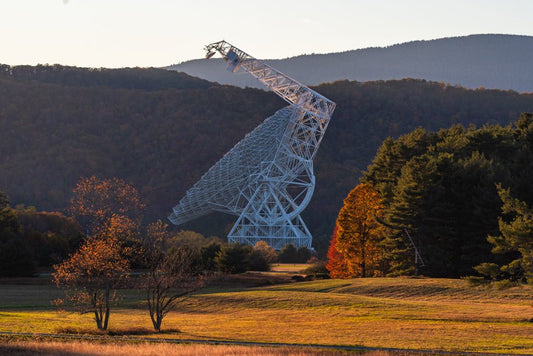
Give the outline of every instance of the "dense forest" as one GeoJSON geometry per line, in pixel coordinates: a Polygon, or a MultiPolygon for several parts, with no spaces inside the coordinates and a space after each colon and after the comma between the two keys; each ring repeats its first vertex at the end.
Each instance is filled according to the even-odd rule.
{"type": "MultiPolygon", "coordinates": [[[[146,205],[146,219],[164,218],[192,184],[245,134],[286,103],[273,94],[257,89],[244,89],[210,83],[179,73],[157,69],[143,69],[99,70],[56,66],[18,67],[1,66],[0,75],[0,191],[6,192],[12,204],[34,205],[39,210],[66,212],[73,189],[80,178],[94,175],[105,178],[116,177],[126,180],[139,190],[146,205]]],[[[321,85],[315,89],[338,104],[315,163],[317,185],[313,199],[303,216],[314,236],[314,245],[321,253],[326,250],[342,200],[356,184],[363,170],[370,164],[378,148],[388,136],[396,138],[419,127],[434,131],[455,124],[472,125],[499,124],[506,125],[518,118],[521,113],[533,111],[533,95],[494,90],[470,90],[441,83],[407,79],[398,81],[358,82],[343,81],[321,85]]],[[[225,236],[235,218],[214,214],[183,227],[211,235],[225,236]]]]}
{"type": "Polygon", "coordinates": [[[4,277],[23,276],[30,276],[36,271],[36,267],[50,266],[63,260],[79,246],[84,237],[81,227],[75,219],[56,212],[38,212],[33,208],[18,207],[18,209],[11,208],[9,200],[4,193],[0,191],[0,276],[4,277]]]}
{"type": "MultiPolygon", "coordinates": [[[[529,59],[533,54],[533,37],[529,36],[490,34],[481,34],[459,37],[443,38],[434,40],[409,42],[381,48],[367,48],[338,53],[320,54],[309,54],[283,59],[265,60],[266,63],[300,81],[309,85],[313,85],[340,80],[372,81],[411,78],[439,81],[474,89],[480,87],[500,89],[511,89],[520,92],[533,92],[533,64],[529,59]]],[[[225,64],[222,59],[212,59],[208,61],[200,59],[181,63],[167,68],[186,73],[193,76],[220,83],[246,87],[264,88],[263,84],[248,75],[237,75],[225,70],[225,64]]]]}
{"type": "Polygon", "coordinates": [[[363,177],[363,181],[372,184],[381,194],[385,208],[381,223],[391,228],[383,243],[389,274],[413,273],[413,247],[408,239],[409,234],[422,257],[420,269],[422,274],[437,277],[460,277],[475,273],[472,268],[486,262],[506,265],[516,258],[516,253],[493,254],[493,244],[489,243],[488,236],[500,236],[499,218],[502,214],[501,189],[509,189],[511,196],[532,206],[533,200],[533,189],[530,182],[533,174],[533,114],[523,114],[518,121],[509,126],[487,125],[479,128],[457,125],[431,133],[419,128],[396,139],[386,139],[363,177]]]}

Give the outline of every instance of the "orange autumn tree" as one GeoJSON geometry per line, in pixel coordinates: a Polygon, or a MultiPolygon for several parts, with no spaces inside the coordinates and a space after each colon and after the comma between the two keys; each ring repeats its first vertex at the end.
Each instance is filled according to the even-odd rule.
{"type": "Polygon", "coordinates": [[[53,281],[60,287],[65,289],[66,299],[75,305],[80,313],[93,313],[98,329],[107,330],[111,306],[117,296],[116,292],[122,281],[127,278],[129,269],[129,262],[122,254],[122,247],[115,237],[107,235],[100,235],[86,241],[77,252],[71,255],[69,259],[60,264],[54,266],[53,281]]]}
{"type": "Polygon", "coordinates": [[[139,234],[139,224],[132,220],[126,216],[121,215],[117,214],[113,214],[104,222],[100,225],[96,226],[93,230],[93,236],[102,237],[106,236],[109,238],[114,238],[118,241],[122,243],[129,242],[138,238],[139,234]]]}
{"type": "Polygon", "coordinates": [[[54,266],[54,282],[65,290],[66,300],[74,304],[81,313],[94,312],[97,327],[102,330],[107,329],[111,305],[117,298],[117,289],[128,276],[130,261],[141,252],[135,243],[138,239],[141,216],[141,212],[144,206],[136,189],[119,178],[101,179],[94,177],[81,179],[74,190],[74,197],[71,202],[71,213],[83,222],[88,232],[85,243],[81,246],[79,250],[62,263],[54,266]]]}
{"type": "Polygon", "coordinates": [[[333,236],[329,256],[330,275],[338,278],[368,277],[381,275],[382,254],[379,245],[384,233],[384,227],[375,219],[381,215],[383,208],[383,204],[378,192],[369,184],[363,183],[355,187],[348,195],[344,201],[344,205],[339,212],[336,225],[336,232],[333,236]]]}
{"type": "Polygon", "coordinates": [[[336,225],[331,239],[329,248],[327,253],[328,261],[326,267],[330,273],[330,277],[335,279],[339,279],[350,278],[347,262],[345,259],[343,254],[337,250],[337,238],[338,228],[336,225]]]}
{"type": "Polygon", "coordinates": [[[80,179],[73,191],[71,202],[70,212],[85,228],[88,238],[107,236],[107,238],[115,238],[122,246],[122,254],[131,258],[130,262],[134,265],[139,262],[140,252],[140,228],[142,217],[142,212],[145,206],[142,202],[139,192],[133,186],[118,178],[99,178],[95,176],[80,179]]]}
{"type": "Polygon", "coordinates": [[[101,228],[110,219],[114,216],[124,216],[139,225],[142,215],[142,211],[145,207],[138,192],[133,186],[118,178],[102,179],[95,176],[87,178],[83,178],[78,182],[76,187],[73,191],[73,196],[70,210],[73,216],[92,233],[101,228]]]}

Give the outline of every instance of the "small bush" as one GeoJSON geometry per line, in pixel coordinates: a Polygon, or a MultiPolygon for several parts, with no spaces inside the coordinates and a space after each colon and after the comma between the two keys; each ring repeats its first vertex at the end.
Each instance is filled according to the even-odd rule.
{"type": "Polygon", "coordinates": [[[249,268],[249,257],[252,252],[252,246],[236,243],[222,246],[220,250],[215,258],[215,262],[218,268],[221,272],[234,274],[246,272],[249,268]]]}
{"type": "Polygon", "coordinates": [[[477,272],[484,276],[488,277],[489,279],[496,280],[501,279],[502,275],[502,272],[500,268],[497,264],[493,263],[483,263],[473,268],[477,271],[477,272]]]}
{"type": "Polygon", "coordinates": [[[463,278],[465,280],[470,284],[468,285],[474,286],[485,285],[491,283],[483,277],[477,276],[468,276],[463,278]]]}
{"type": "Polygon", "coordinates": [[[312,258],[314,254],[313,251],[308,248],[304,246],[302,246],[298,249],[297,254],[297,263],[306,263],[312,258]]]}
{"type": "Polygon", "coordinates": [[[303,246],[297,249],[293,244],[287,244],[280,250],[279,255],[279,262],[284,263],[305,263],[311,259],[314,255],[314,252],[307,247],[303,246]]]}
{"type": "Polygon", "coordinates": [[[223,244],[216,242],[212,242],[208,245],[200,247],[200,251],[203,267],[206,271],[214,271],[217,269],[217,265],[215,259],[220,251],[223,244]]]}
{"type": "Polygon", "coordinates": [[[278,258],[278,254],[276,250],[268,245],[265,241],[259,241],[254,245],[253,249],[255,253],[256,252],[262,255],[265,260],[269,263],[277,262],[278,258]]]}
{"type": "Polygon", "coordinates": [[[326,263],[322,261],[317,261],[307,268],[301,271],[301,273],[306,275],[311,276],[315,279],[329,279],[329,272],[327,268],[326,267],[326,263]]]}
{"type": "Polygon", "coordinates": [[[493,282],[495,288],[499,290],[502,290],[514,287],[518,285],[520,285],[516,282],[506,279],[502,280],[493,282]]]}
{"type": "Polygon", "coordinates": [[[298,261],[298,251],[295,246],[291,244],[287,244],[280,250],[279,255],[279,262],[286,263],[297,263],[298,261]]]}
{"type": "Polygon", "coordinates": [[[256,250],[252,250],[249,256],[248,265],[248,269],[254,271],[269,271],[270,269],[270,265],[269,263],[263,254],[256,250]]]}

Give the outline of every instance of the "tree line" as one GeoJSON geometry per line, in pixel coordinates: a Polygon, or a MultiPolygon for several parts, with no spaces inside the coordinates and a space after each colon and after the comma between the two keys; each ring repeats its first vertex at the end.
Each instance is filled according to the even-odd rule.
{"type": "Polygon", "coordinates": [[[334,276],[342,277],[353,276],[401,275],[420,273],[432,277],[463,277],[478,274],[478,280],[497,279],[514,282],[531,282],[533,270],[531,262],[533,251],[533,190],[529,180],[533,172],[533,114],[523,114],[511,125],[485,125],[480,128],[457,125],[431,133],[421,128],[395,139],[386,139],[378,151],[372,163],[364,173],[360,184],[349,193],[337,218],[337,226],[331,240],[328,267],[334,276]]]}
{"type": "MultiPolygon", "coordinates": [[[[228,273],[240,273],[249,270],[263,271],[268,270],[272,262],[293,263],[305,263],[314,256],[314,252],[304,247],[298,249],[290,244],[277,252],[262,241],[255,246],[235,245],[225,243],[227,239],[214,236],[207,237],[197,232],[189,230],[172,231],[159,219],[154,222],[146,224],[143,216],[146,208],[136,188],[122,180],[117,178],[98,178],[93,176],[80,179],[72,194],[77,198],[73,199],[66,214],[58,212],[37,211],[33,206],[16,205],[12,207],[6,194],[0,191],[0,277],[31,277],[41,272],[48,272],[53,265],[60,263],[77,251],[89,236],[97,236],[103,232],[108,234],[112,231],[115,238],[128,244],[130,249],[139,248],[143,238],[154,239],[160,242],[159,248],[163,251],[169,251],[187,247],[194,250],[197,268],[228,273]]],[[[147,267],[141,259],[133,259],[131,265],[134,269],[147,267]]]]}
{"type": "Polygon", "coordinates": [[[0,191],[0,276],[5,277],[32,276],[41,267],[48,267],[61,261],[79,246],[84,236],[81,228],[76,220],[61,213],[57,212],[36,211],[35,207],[25,207],[21,205],[12,208],[6,194],[0,191]]]}

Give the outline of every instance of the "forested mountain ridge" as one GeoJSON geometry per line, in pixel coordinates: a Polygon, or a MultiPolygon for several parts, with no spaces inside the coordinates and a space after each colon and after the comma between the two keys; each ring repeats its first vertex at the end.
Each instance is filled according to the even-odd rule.
{"type": "Polygon", "coordinates": [[[216,84],[178,72],[170,75],[156,68],[122,68],[118,69],[96,68],[85,68],[57,65],[44,65],[30,66],[24,65],[18,66],[0,65],[0,78],[9,78],[24,81],[32,81],[78,87],[105,87],[117,89],[135,89],[152,91],[156,90],[175,89],[204,89],[209,87],[216,86],[216,84]]]}
{"type": "MultiPolygon", "coordinates": [[[[45,81],[31,75],[32,67],[28,67],[24,76],[0,75],[0,190],[7,193],[12,204],[34,205],[43,210],[63,210],[68,206],[72,191],[80,177],[95,175],[106,178],[117,177],[131,183],[140,191],[147,206],[148,219],[165,218],[184,193],[225,153],[258,124],[286,104],[274,94],[255,89],[244,89],[207,83],[188,89],[172,71],[132,69],[124,76],[145,76],[150,85],[141,84],[132,89],[111,79],[109,84],[84,85],[59,79],[53,74],[64,75],[59,68],[46,74],[50,77],[45,81]],[[165,88],[158,81],[176,80],[175,88],[165,88]]],[[[397,137],[418,127],[434,130],[458,123],[481,126],[487,123],[507,124],[517,119],[522,112],[533,112],[533,95],[497,90],[470,90],[445,84],[418,80],[363,82],[344,81],[320,85],[316,90],[338,104],[315,162],[317,184],[314,197],[303,215],[314,237],[314,246],[323,251],[327,245],[339,209],[345,196],[356,184],[361,173],[371,162],[377,150],[387,136],[397,137]]],[[[204,233],[224,236],[234,217],[210,216],[186,226],[204,233]]],[[[84,81],[95,82],[87,69],[79,69],[84,81]]],[[[197,80],[181,74],[184,83],[197,80]]],[[[67,68],[75,74],[77,69],[67,68]]],[[[116,73],[109,69],[111,77],[116,73]]]]}
{"type": "Polygon", "coordinates": [[[182,74],[159,69],[106,70],[109,75],[103,80],[91,76],[91,70],[57,66],[44,66],[43,70],[25,66],[14,68],[17,74],[0,76],[0,190],[7,192],[13,204],[22,203],[46,210],[63,210],[68,206],[71,191],[80,177],[95,175],[103,177],[121,177],[134,184],[145,196],[149,216],[165,218],[186,189],[226,151],[230,149],[245,133],[251,130],[272,112],[285,104],[274,95],[258,90],[245,90],[234,87],[224,87],[182,74]],[[128,73],[134,78],[145,77],[145,82],[141,81],[132,89],[126,89],[133,80],[128,73]],[[154,90],[165,86],[159,82],[159,76],[163,77],[163,82],[174,82],[174,88],[154,90]],[[220,135],[220,118],[232,123],[220,135]],[[166,197],[163,202],[157,199],[161,196],[166,197]]]}
{"type": "MultiPolygon", "coordinates": [[[[520,92],[533,92],[533,63],[530,59],[533,55],[533,36],[485,34],[404,43],[382,48],[369,48],[329,54],[311,54],[277,60],[265,60],[266,63],[309,86],[344,79],[362,81],[413,78],[444,82],[471,88],[486,87],[506,90],[510,89],[520,92]]],[[[223,69],[225,65],[222,59],[213,59],[208,61],[202,60],[189,61],[167,67],[169,69],[181,71],[197,77],[225,84],[262,88],[262,84],[248,75],[236,75],[223,69]]]]}

